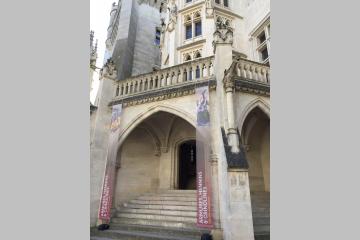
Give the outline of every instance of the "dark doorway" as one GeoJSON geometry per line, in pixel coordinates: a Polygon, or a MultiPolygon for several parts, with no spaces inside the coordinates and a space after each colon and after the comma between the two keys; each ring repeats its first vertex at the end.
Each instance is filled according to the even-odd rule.
{"type": "Polygon", "coordinates": [[[185,142],[180,145],[179,152],[179,189],[191,190],[195,190],[196,188],[196,142],[195,140],[191,140],[185,142]]]}

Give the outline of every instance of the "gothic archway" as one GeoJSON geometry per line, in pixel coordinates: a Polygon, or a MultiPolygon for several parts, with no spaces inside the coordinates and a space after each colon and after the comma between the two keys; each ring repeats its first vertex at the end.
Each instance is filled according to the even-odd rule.
{"type": "Polygon", "coordinates": [[[124,131],[122,135],[127,137],[125,139],[120,135],[121,143],[117,150],[117,157],[118,167],[115,188],[115,205],[118,206],[147,192],[154,192],[164,189],[171,189],[173,186],[174,171],[179,171],[173,167],[175,164],[174,153],[176,145],[179,141],[179,139],[194,138],[195,134],[195,127],[183,118],[176,114],[157,109],[149,114],[141,114],[142,118],[138,118],[127,127],[128,132],[124,131]]]}

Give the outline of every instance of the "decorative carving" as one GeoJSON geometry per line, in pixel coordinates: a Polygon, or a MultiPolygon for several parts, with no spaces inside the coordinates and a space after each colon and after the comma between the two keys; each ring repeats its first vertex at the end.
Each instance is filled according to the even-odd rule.
{"type": "Polygon", "coordinates": [[[226,90],[227,91],[232,91],[235,87],[235,83],[234,76],[236,76],[236,68],[237,62],[233,61],[233,62],[229,68],[229,69],[226,70],[225,68],[224,73],[224,77],[223,81],[224,87],[226,90]]]}
{"type": "Polygon", "coordinates": [[[114,99],[109,105],[117,104],[121,102],[123,105],[123,107],[133,106],[137,105],[156,101],[160,101],[173,98],[185,96],[195,94],[195,88],[204,85],[209,85],[210,89],[216,89],[216,81],[213,79],[209,79],[211,80],[200,82],[190,82],[190,84],[172,88],[166,89],[159,89],[158,91],[148,92],[143,93],[145,94],[134,96],[130,96],[119,99],[114,99]]]}
{"type": "Polygon", "coordinates": [[[230,25],[230,20],[224,18],[218,17],[216,23],[215,22],[216,30],[213,35],[214,37],[213,48],[214,46],[214,53],[216,50],[216,44],[222,43],[223,44],[232,44],[233,42],[233,29],[230,25]]]}
{"type": "Polygon", "coordinates": [[[117,72],[116,67],[114,62],[111,58],[109,59],[108,59],[106,63],[100,71],[100,79],[105,78],[109,78],[113,80],[115,80],[117,76],[117,72]]]}
{"type": "Polygon", "coordinates": [[[177,16],[178,10],[177,6],[175,2],[175,0],[170,0],[168,5],[169,15],[169,22],[167,28],[170,33],[175,27],[175,25],[177,21],[177,16]]]}
{"type": "Polygon", "coordinates": [[[211,18],[214,17],[214,11],[213,4],[213,0],[206,0],[205,3],[205,10],[206,16],[207,18],[211,18]]]}

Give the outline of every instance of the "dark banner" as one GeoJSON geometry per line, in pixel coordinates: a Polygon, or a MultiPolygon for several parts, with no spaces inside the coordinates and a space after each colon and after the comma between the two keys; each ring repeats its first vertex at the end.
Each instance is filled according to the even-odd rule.
{"type": "Polygon", "coordinates": [[[117,131],[120,125],[120,120],[122,109],[122,104],[113,106],[112,111],[112,116],[110,126],[109,146],[105,171],[102,189],[98,218],[105,222],[109,222],[111,217],[111,211],[114,188],[116,169],[116,153],[112,147],[116,145],[116,140],[118,135],[117,131]]]}
{"type": "Polygon", "coordinates": [[[197,177],[196,181],[197,187],[197,226],[200,227],[213,228],[211,205],[211,180],[210,161],[209,163],[210,155],[210,143],[211,139],[210,128],[209,100],[209,87],[207,86],[196,88],[196,109],[197,115],[196,138],[196,145],[197,177]]]}

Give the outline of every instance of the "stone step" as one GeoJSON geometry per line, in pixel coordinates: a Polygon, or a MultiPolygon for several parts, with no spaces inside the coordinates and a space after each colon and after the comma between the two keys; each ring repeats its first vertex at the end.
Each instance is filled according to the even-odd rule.
{"type": "Polygon", "coordinates": [[[268,213],[254,213],[252,214],[253,218],[261,218],[265,217],[270,218],[270,214],[268,213]]]}
{"type": "Polygon", "coordinates": [[[196,211],[196,205],[194,206],[181,206],[167,205],[149,204],[127,204],[123,207],[127,208],[140,209],[157,209],[170,210],[189,211],[196,211]]]}
{"type": "Polygon", "coordinates": [[[270,218],[268,217],[257,217],[253,218],[253,221],[254,225],[269,225],[270,223],[270,218]]]}
{"type": "Polygon", "coordinates": [[[166,193],[162,194],[147,194],[140,196],[143,197],[178,197],[195,198],[196,200],[196,195],[194,194],[171,194],[166,193]]]}
{"type": "Polygon", "coordinates": [[[151,220],[168,221],[186,222],[189,223],[196,223],[196,217],[191,217],[177,216],[161,215],[151,214],[147,214],[127,213],[123,213],[120,212],[116,213],[116,216],[120,218],[126,218],[145,219],[151,220]]]}
{"type": "Polygon", "coordinates": [[[123,217],[119,218],[118,217],[114,217],[111,221],[115,224],[125,224],[140,225],[155,226],[166,227],[170,227],[184,229],[193,229],[196,227],[194,223],[185,222],[181,222],[169,221],[168,220],[164,221],[145,219],[137,218],[127,218],[123,217]]]}
{"type": "Polygon", "coordinates": [[[255,240],[270,240],[270,234],[268,233],[264,234],[255,234],[255,240]]]}
{"type": "Polygon", "coordinates": [[[153,233],[151,232],[166,234],[170,235],[185,236],[201,236],[201,234],[210,232],[210,230],[206,229],[195,228],[195,227],[191,229],[191,228],[186,229],[169,227],[152,226],[148,225],[141,225],[121,224],[112,224],[110,227],[111,230],[123,230],[136,232],[140,231],[141,232],[148,232],[153,233]]]}
{"type": "Polygon", "coordinates": [[[200,238],[200,235],[181,236],[161,233],[151,232],[133,231],[123,230],[108,230],[104,231],[99,231],[95,234],[95,238],[92,239],[99,239],[103,238],[107,239],[126,240],[179,240],[192,240],[198,238],[200,238]]]}
{"type": "Polygon", "coordinates": [[[193,196],[161,196],[155,195],[153,196],[141,196],[136,199],[137,200],[143,200],[154,201],[152,200],[159,201],[189,201],[196,202],[196,198],[195,196],[191,197],[193,196]]]}
{"type": "Polygon", "coordinates": [[[252,210],[253,213],[270,213],[270,207],[259,207],[252,205],[253,209],[252,210]]]}
{"type": "Polygon", "coordinates": [[[252,204],[250,205],[257,207],[268,207],[269,208],[270,207],[270,203],[268,202],[252,202],[252,204]]]}
{"type": "Polygon", "coordinates": [[[176,193],[181,194],[186,193],[184,194],[189,193],[196,194],[196,190],[178,190],[172,189],[174,190],[166,190],[163,192],[172,193],[176,193]]]}
{"type": "Polygon", "coordinates": [[[262,225],[256,225],[252,226],[254,227],[254,230],[255,234],[260,233],[270,233],[270,226],[269,224],[266,224],[262,225]]]}
{"type": "Polygon", "coordinates": [[[186,211],[180,210],[182,211],[176,210],[171,210],[153,209],[145,209],[127,208],[123,208],[118,211],[121,213],[131,213],[150,214],[164,215],[183,216],[196,217],[196,211],[186,211]]]}
{"type": "Polygon", "coordinates": [[[143,204],[160,205],[165,205],[182,206],[196,206],[197,204],[196,202],[190,201],[177,201],[163,200],[165,201],[157,200],[131,200],[130,203],[135,204],[143,204]]]}

